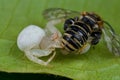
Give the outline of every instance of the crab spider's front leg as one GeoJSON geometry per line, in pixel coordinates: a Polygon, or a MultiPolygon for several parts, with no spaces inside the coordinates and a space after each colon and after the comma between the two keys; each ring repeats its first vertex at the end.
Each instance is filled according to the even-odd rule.
{"type": "Polygon", "coordinates": [[[40,48],[43,49],[48,49],[55,48],[53,49],[58,48],[62,48],[61,43],[62,34],[61,33],[56,27],[55,25],[63,21],[61,20],[51,20],[47,22],[45,29],[46,35],[42,40],[40,44],[40,48]]]}
{"type": "Polygon", "coordinates": [[[46,32],[49,31],[47,32],[53,33],[57,33],[60,38],[62,35],[60,31],[55,27],[55,25],[60,23],[64,20],[57,19],[55,20],[51,20],[47,22],[49,23],[47,23],[45,28],[46,32]]]}
{"type": "Polygon", "coordinates": [[[26,50],[25,52],[28,59],[36,63],[42,65],[46,65],[44,66],[48,65],[48,64],[54,57],[56,53],[55,51],[49,50],[44,50],[36,49],[32,49],[30,50],[26,50]],[[47,56],[51,54],[52,53],[54,54],[46,61],[41,60],[40,57],[47,56]]]}

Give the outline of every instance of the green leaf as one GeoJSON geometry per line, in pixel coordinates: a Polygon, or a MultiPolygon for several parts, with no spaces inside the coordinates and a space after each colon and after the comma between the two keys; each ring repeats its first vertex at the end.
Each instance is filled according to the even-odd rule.
{"type": "MultiPolygon", "coordinates": [[[[24,53],[19,50],[16,44],[16,40],[19,33],[23,28],[31,24],[34,24],[39,26],[44,27],[46,22],[43,18],[42,13],[44,9],[51,8],[51,7],[56,8],[58,8],[56,7],[83,12],[81,11],[92,11],[98,13],[102,18],[110,23],[116,31],[118,33],[120,33],[119,30],[120,30],[119,26],[120,16],[120,9],[119,11],[120,5],[120,0],[91,0],[58,0],[9,0],[0,0],[0,51],[0,70],[2,71],[11,72],[28,73],[26,72],[39,73],[45,73],[59,75],[71,78],[77,80],[120,80],[120,59],[119,57],[115,57],[114,55],[110,53],[102,41],[97,45],[96,44],[95,49],[90,49],[86,54],[80,55],[64,55],[58,50],[57,49],[57,54],[53,61],[49,64],[52,66],[45,67],[34,63],[28,60],[24,54],[24,53]]],[[[62,30],[61,26],[59,28],[62,30]]]]}

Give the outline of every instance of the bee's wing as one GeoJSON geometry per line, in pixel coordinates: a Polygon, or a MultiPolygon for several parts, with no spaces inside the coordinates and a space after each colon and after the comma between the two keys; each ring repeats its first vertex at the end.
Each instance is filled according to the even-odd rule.
{"type": "Polygon", "coordinates": [[[49,8],[45,10],[44,9],[43,15],[45,19],[49,20],[60,19],[64,19],[77,16],[80,16],[80,12],[74,11],[69,10],[60,8],[49,8]]]}
{"type": "Polygon", "coordinates": [[[103,27],[102,31],[104,35],[104,39],[108,48],[110,52],[114,53],[116,56],[120,56],[120,36],[116,34],[114,30],[110,24],[108,22],[104,21],[104,29],[103,27]]]}

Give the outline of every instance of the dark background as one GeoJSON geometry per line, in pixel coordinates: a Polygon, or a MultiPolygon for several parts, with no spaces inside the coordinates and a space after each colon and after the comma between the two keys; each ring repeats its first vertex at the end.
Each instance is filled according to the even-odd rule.
{"type": "Polygon", "coordinates": [[[28,73],[10,73],[4,72],[0,72],[0,80],[73,80],[65,77],[64,77],[56,75],[50,74],[42,74],[28,73]]]}

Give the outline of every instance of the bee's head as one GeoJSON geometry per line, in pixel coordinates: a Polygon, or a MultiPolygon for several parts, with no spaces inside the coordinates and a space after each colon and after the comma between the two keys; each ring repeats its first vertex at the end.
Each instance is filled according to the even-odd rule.
{"type": "Polygon", "coordinates": [[[82,15],[84,16],[88,16],[95,20],[96,21],[102,21],[101,17],[95,13],[93,12],[83,12],[82,15]]]}
{"type": "Polygon", "coordinates": [[[82,12],[81,14],[83,18],[86,18],[84,17],[89,18],[90,21],[94,21],[92,22],[90,23],[96,24],[100,27],[98,28],[102,28],[103,26],[103,21],[100,16],[93,12],[82,12]]]}

